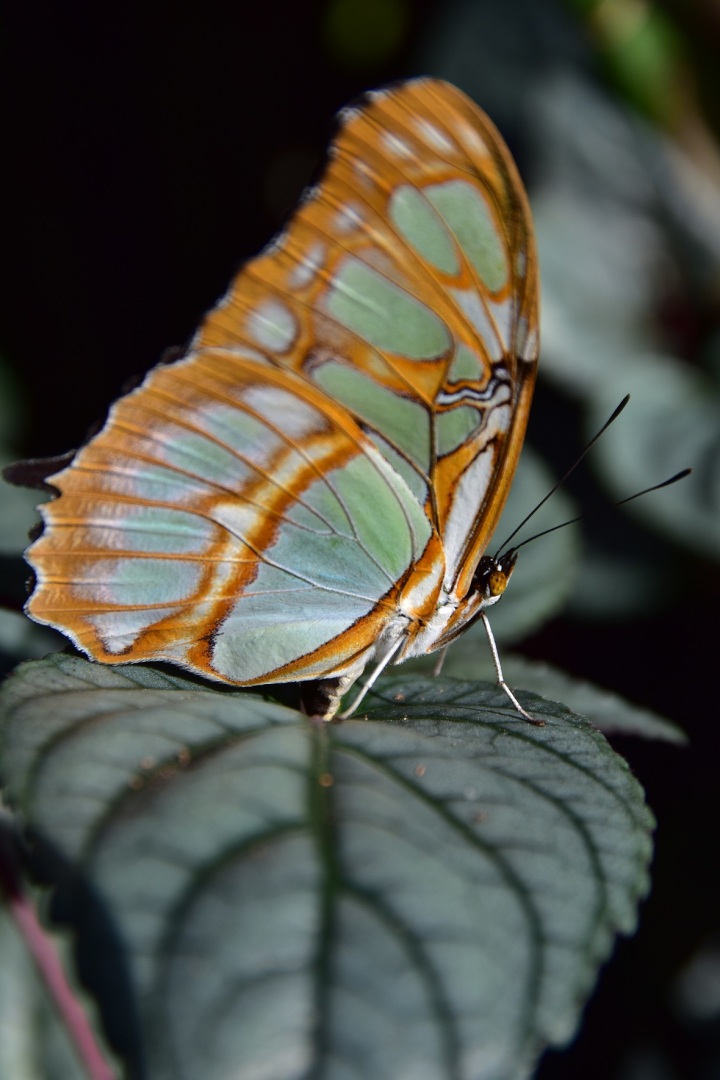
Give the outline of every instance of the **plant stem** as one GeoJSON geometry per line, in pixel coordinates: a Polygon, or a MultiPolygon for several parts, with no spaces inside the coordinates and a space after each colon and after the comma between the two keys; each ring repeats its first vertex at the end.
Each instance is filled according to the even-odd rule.
{"type": "Polygon", "coordinates": [[[55,943],[41,925],[34,909],[24,892],[14,856],[7,839],[0,831],[0,896],[4,896],[8,909],[23,940],[53,1001],[70,1040],[90,1080],[115,1080],[115,1074],[106,1062],[88,1018],[67,980],[55,943]]]}

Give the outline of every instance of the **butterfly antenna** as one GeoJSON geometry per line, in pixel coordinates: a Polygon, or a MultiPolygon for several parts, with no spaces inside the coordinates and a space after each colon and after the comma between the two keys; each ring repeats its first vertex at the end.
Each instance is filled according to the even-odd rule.
{"type": "MultiPolygon", "coordinates": [[[[667,479],[611,504],[616,507],[621,506],[635,499],[662,488],[667,487],[686,477],[692,472],[692,468],[686,468],[667,479]]],[[[559,529],[593,516],[597,513],[605,511],[606,507],[597,510],[582,514],[546,529],[526,539],[514,548],[515,552],[528,543],[559,529]]]]}
{"type": "MultiPolygon", "coordinates": [[[[499,558],[502,551],[506,550],[510,542],[532,517],[565,482],[580,464],[590,450],[608,428],[617,418],[626,407],[630,399],[630,394],[627,394],[615,409],[612,414],[590,440],[573,463],[562,476],[517,526],[501,545],[495,558],[499,558]]],[[[665,484],[675,481],[665,481],[665,484]]]]}

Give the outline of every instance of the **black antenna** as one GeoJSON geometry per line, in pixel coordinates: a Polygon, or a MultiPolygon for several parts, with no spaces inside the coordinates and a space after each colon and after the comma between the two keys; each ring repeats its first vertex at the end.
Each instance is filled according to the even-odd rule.
{"type": "MultiPolygon", "coordinates": [[[[611,504],[613,506],[620,506],[644,495],[671,485],[684,478],[692,472],[692,468],[686,468],[671,477],[625,498],[611,504]]],[[[588,518],[597,513],[606,511],[604,507],[578,516],[544,530],[528,538],[517,545],[514,549],[515,552],[530,542],[564,527],[588,518]]]]}
{"type": "MultiPolygon", "coordinates": [[[[513,538],[545,503],[561,486],[575,470],[593,446],[607,429],[617,418],[627,405],[630,399],[630,394],[627,394],[615,409],[612,414],[587,444],[566,472],[553,486],[542,499],[526,516],[499,547],[495,560],[499,558],[501,552],[507,548],[509,543],[513,538]]],[[[680,474],[671,480],[657,486],[662,487],[680,478],[680,474]]],[[[563,526],[554,526],[550,531],[563,526]]],[[[536,535],[546,535],[544,532],[536,535]]],[[[529,541],[524,541],[519,547],[529,541]]],[[[645,493],[640,491],[637,495],[645,493]]],[[[573,522],[580,519],[576,517],[573,522]]],[[[650,487],[648,491],[655,489],[650,487]]],[[[563,524],[570,524],[570,521],[563,524]]]]}

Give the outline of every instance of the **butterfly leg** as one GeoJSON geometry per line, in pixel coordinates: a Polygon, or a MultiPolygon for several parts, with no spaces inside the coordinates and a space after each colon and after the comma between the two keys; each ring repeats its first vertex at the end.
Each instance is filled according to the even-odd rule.
{"type": "Polygon", "coordinates": [[[498,686],[501,688],[516,709],[527,721],[536,726],[545,726],[543,720],[534,718],[522,707],[504,679],[497,646],[487,616],[484,611],[480,611],[480,616],[483,622],[490,647],[496,672],[498,686]]]}
{"type": "Polygon", "coordinates": [[[384,669],[399,650],[404,643],[405,638],[400,636],[386,652],[380,660],[364,684],[351,706],[339,715],[339,719],[347,719],[355,712],[358,706],[384,669]]]}
{"type": "Polygon", "coordinates": [[[433,676],[437,677],[440,675],[444,664],[448,649],[447,645],[441,649],[437,660],[433,669],[433,676]]]}

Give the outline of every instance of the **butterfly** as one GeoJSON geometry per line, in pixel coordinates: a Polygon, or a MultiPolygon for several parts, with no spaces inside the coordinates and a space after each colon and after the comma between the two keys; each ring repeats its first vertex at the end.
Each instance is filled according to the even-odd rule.
{"type": "MultiPolygon", "coordinates": [[[[166,660],[214,681],[242,686],[295,682],[305,684],[307,712],[331,719],[344,693],[372,663],[371,682],[386,665],[443,648],[479,617],[501,596],[514,566],[515,553],[493,558],[484,554],[509,490],[525,433],[538,357],[538,272],[531,216],[521,179],[500,135],[483,112],[459,90],[440,80],[421,78],[369,93],[361,104],[343,109],[323,178],[306,193],[284,231],[240,270],[225,296],[206,316],[183,358],[154,368],[140,386],[114,404],[103,428],[60,470],[47,477],[57,497],[40,508],[45,530],[26,552],[37,581],[26,610],[33,619],[61,630],[90,658],[109,664],[166,660]]],[[[504,683],[491,636],[500,682],[519,710],[525,712],[504,683]]]]}

